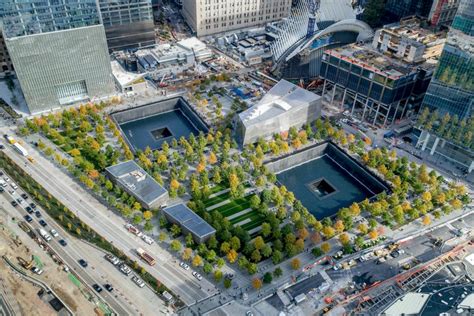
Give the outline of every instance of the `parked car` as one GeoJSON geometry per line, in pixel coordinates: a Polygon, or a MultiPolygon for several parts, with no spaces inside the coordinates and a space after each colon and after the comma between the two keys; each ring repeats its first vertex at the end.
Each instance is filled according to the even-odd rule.
{"type": "Polygon", "coordinates": [[[85,268],[88,266],[87,260],[86,262],[84,259],[79,259],[78,261],[81,266],[85,268]]]}
{"type": "Polygon", "coordinates": [[[202,281],[202,276],[198,273],[195,271],[194,272],[193,270],[192,275],[200,281],[201,279],[202,281]]]}
{"type": "Polygon", "coordinates": [[[40,220],[39,223],[40,225],[44,227],[48,225],[47,224],[44,220],[40,220]]]}
{"type": "Polygon", "coordinates": [[[20,205],[23,200],[22,198],[21,198],[17,198],[16,200],[20,205]]]}
{"type": "Polygon", "coordinates": [[[95,290],[99,293],[102,292],[103,289],[97,284],[93,284],[92,286],[94,289],[95,290]]]}
{"type": "Polygon", "coordinates": [[[34,267],[30,270],[32,270],[32,272],[38,275],[41,275],[43,272],[44,271],[36,267],[34,267]]]}
{"type": "Polygon", "coordinates": [[[29,206],[28,206],[25,208],[28,213],[31,214],[33,213],[33,209],[29,206]]]}
{"type": "Polygon", "coordinates": [[[67,246],[67,244],[66,240],[62,239],[58,241],[60,242],[59,243],[63,246],[67,246]]]}
{"type": "Polygon", "coordinates": [[[141,288],[143,288],[145,285],[144,281],[140,279],[140,278],[134,275],[132,278],[132,281],[136,284],[141,288]]]}
{"type": "Polygon", "coordinates": [[[179,266],[180,264],[180,268],[181,267],[186,270],[189,270],[190,269],[189,265],[184,262],[180,262],[179,266]]]}
{"type": "Polygon", "coordinates": [[[28,199],[28,195],[26,193],[22,193],[21,196],[24,200],[28,199]]]}
{"type": "Polygon", "coordinates": [[[53,237],[58,237],[59,236],[58,232],[54,229],[51,229],[50,232],[53,237]]]}
{"type": "Polygon", "coordinates": [[[15,207],[19,204],[14,200],[12,202],[11,200],[11,205],[15,207]]]}
{"type": "Polygon", "coordinates": [[[127,265],[123,264],[121,264],[120,267],[120,271],[126,275],[129,276],[132,271],[127,265]]]}
{"type": "Polygon", "coordinates": [[[25,215],[24,217],[26,221],[30,223],[31,221],[32,223],[33,219],[30,215],[25,215]]]}
{"type": "Polygon", "coordinates": [[[35,203],[30,203],[30,207],[33,209],[36,209],[36,207],[35,203]]]}
{"type": "Polygon", "coordinates": [[[42,216],[40,212],[41,211],[35,211],[35,215],[38,219],[39,218],[42,216]]]}

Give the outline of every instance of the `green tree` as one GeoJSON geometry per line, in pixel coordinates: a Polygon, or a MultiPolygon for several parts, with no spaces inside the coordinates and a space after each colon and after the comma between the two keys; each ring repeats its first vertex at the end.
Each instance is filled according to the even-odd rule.
{"type": "Polygon", "coordinates": [[[170,245],[170,247],[173,251],[177,252],[181,250],[182,246],[180,242],[177,240],[173,240],[170,245]]]}
{"type": "Polygon", "coordinates": [[[279,267],[277,267],[273,272],[274,277],[277,278],[278,278],[283,275],[283,272],[281,268],[279,267]]]}
{"type": "Polygon", "coordinates": [[[273,279],[273,277],[271,273],[270,272],[266,272],[263,277],[263,282],[267,284],[271,283],[273,279]]]}

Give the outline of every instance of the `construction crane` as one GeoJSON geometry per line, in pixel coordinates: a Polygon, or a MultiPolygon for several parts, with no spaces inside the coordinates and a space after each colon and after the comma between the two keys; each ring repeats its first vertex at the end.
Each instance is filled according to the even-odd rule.
{"type": "Polygon", "coordinates": [[[308,7],[310,15],[308,22],[308,25],[306,37],[307,38],[311,37],[316,31],[317,27],[316,22],[316,17],[317,13],[320,8],[320,0],[306,0],[308,4],[308,7]]]}

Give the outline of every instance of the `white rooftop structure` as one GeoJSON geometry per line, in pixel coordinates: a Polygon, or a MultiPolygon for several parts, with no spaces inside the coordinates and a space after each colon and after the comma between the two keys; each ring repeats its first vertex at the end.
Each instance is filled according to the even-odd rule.
{"type": "Polygon", "coordinates": [[[118,61],[114,60],[111,63],[112,73],[116,82],[120,88],[121,91],[124,92],[126,91],[128,87],[132,86],[139,83],[145,83],[143,78],[145,75],[145,73],[135,73],[126,71],[118,61]]]}
{"type": "Polygon", "coordinates": [[[415,315],[419,315],[429,298],[431,294],[423,293],[408,293],[404,295],[404,296],[397,300],[381,314],[386,316],[415,315]]]}
{"type": "Polygon", "coordinates": [[[470,294],[464,298],[462,302],[458,305],[458,308],[466,309],[470,310],[474,310],[474,293],[472,293],[470,294]]]}
{"type": "Polygon", "coordinates": [[[240,125],[241,124],[243,143],[248,143],[255,142],[259,137],[266,138],[271,136],[275,133],[286,131],[293,126],[301,126],[306,123],[314,120],[320,116],[321,110],[321,97],[285,80],[281,80],[257,103],[245,111],[239,114],[240,125]]]}

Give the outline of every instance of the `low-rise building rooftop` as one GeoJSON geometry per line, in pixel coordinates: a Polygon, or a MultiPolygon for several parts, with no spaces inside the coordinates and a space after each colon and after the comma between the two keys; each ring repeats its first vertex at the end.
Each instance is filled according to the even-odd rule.
{"type": "Polygon", "coordinates": [[[130,160],[105,168],[112,181],[119,184],[124,190],[133,196],[146,208],[156,208],[166,203],[168,196],[168,192],[152,177],[147,173],[133,160],[130,160]]]}
{"type": "Polygon", "coordinates": [[[205,221],[184,204],[177,204],[163,209],[163,212],[169,221],[173,223],[181,226],[185,234],[190,233],[194,238],[198,242],[203,242],[213,235],[216,231],[212,226],[205,221]]]}

